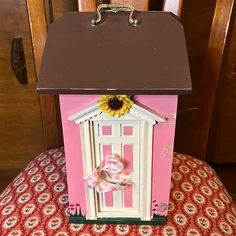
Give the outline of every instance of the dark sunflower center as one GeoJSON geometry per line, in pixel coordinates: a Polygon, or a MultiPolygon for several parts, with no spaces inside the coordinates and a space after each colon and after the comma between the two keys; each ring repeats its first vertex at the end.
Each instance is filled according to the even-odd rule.
{"type": "Polygon", "coordinates": [[[119,98],[116,97],[112,98],[108,100],[108,104],[109,108],[113,110],[117,110],[121,109],[123,105],[123,101],[118,99],[119,98]]]}

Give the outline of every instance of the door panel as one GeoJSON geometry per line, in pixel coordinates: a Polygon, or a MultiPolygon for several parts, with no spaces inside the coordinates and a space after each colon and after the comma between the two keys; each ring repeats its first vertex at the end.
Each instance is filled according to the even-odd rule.
{"type": "Polygon", "coordinates": [[[29,29],[26,1],[24,0],[1,0],[0,13],[0,27],[1,31],[0,38],[0,117],[0,169],[22,169],[34,156],[42,151],[43,147],[43,139],[39,105],[38,96],[35,90],[36,81],[32,53],[32,47],[29,29]],[[19,83],[10,65],[11,51],[11,46],[12,42],[15,37],[22,38],[23,47],[26,60],[26,65],[28,82],[25,86],[19,83]]]}
{"type": "MultiPolygon", "coordinates": [[[[122,155],[124,159],[127,166],[126,169],[128,173],[132,173],[134,168],[133,169],[134,162],[133,164],[134,156],[133,154],[136,152],[132,149],[135,147],[131,144],[125,144],[123,145],[122,146],[122,155]]],[[[133,194],[133,190],[134,186],[127,186],[127,187],[124,191],[124,196],[123,194],[124,200],[124,206],[125,208],[132,207],[137,208],[135,199],[133,198],[138,197],[133,194]]]]}
{"type": "Polygon", "coordinates": [[[108,212],[113,215],[121,217],[127,217],[126,211],[129,217],[140,217],[139,206],[139,191],[140,187],[139,178],[140,175],[139,170],[139,132],[140,126],[139,122],[133,122],[128,121],[124,122],[104,121],[106,122],[94,122],[94,146],[96,163],[95,166],[99,166],[101,162],[106,155],[113,154],[117,154],[121,156],[124,161],[125,165],[125,171],[127,174],[132,173],[131,181],[132,185],[128,187],[123,191],[116,191],[104,193],[97,193],[98,211],[98,217],[101,217],[108,212]]]}

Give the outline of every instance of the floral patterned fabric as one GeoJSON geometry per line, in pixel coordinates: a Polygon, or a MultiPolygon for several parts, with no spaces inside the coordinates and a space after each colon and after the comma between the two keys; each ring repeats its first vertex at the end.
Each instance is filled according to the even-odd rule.
{"type": "Polygon", "coordinates": [[[63,148],[46,151],[36,157],[15,179],[0,195],[0,236],[69,236],[78,235],[82,236],[105,235],[109,236],[116,235],[149,235],[180,236],[184,235],[191,236],[205,236],[236,235],[236,208],[226,190],[213,170],[206,163],[188,156],[180,154],[174,154],[172,177],[172,183],[168,221],[167,225],[163,226],[146,226],[124,225],[77,225],[68,223],[68,197],[66,185],[66,169],[63,148]]]}

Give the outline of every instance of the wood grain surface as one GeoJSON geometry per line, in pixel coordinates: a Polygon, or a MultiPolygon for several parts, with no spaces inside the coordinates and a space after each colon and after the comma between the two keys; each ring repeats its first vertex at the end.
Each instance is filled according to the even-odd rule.
{"type": "Polygon", "coordinates": [[[134,6],[135,9],[139,11],[147,11],[149,6],[149,0],[138,0],[140,1],[132,0],[111,0],[111,3],[113,3],[128,4],[134,6]]]}
{"type": "MultiPolygon", "coordinates": [[[[28,8],[29,18],[31,30],[31,34],[33,46],[35,66],[36,68],[36,73],[38,74],[40,67],[47,34],[47,30],[46,13],[45,8],[44,1],[40,1],[28,0],[27,2],[28,8]]],[[[60,145],[59,126],[57,110],[57,97],[53,95],[40,95],[40,100],[41,114],[43,127],[43,131],[44,143],[45,149],[58,147],[60,145]]]]}
{"type": "Polygon", "coordinates": [[[38,96],[35,90],[35,84],[36,82],[32,57],[32,48],[28,24],[27,9],[25,0],[2,0],[0,8],[0,63],[0,146],[0,171],[3,169],[8,170],[17,168],[18,169],[23,168],[27,162],[32,159],[32,157],[40,152],[43,148],[43,140],[38,96]],[[11,44],[14,37],[22,37],[25,54],[28,79],[28,85],[23,85],[19,84],[10,66],[11,48],[11,44]]]}
{"type": "Polygon", "coordinates": [[[216,4],[216,8],[213,20],[206,58],[203,77],[202,82],[200,86],[201,92],[199,95],[201,94],[199,104],[199,112],[197,117],[196,130],[196,134],[194,137],[194,149],[195,156],[201,159],[205,159],[206,154],[210,128],[215,99],[216,97],[217,89],[220,77],[220,73],[222,68],[222,64],[225,53],[226,46],[228,41],[228,35],[234,2],[234,0],[225,1],[223,0],[217,0],[216,4]]]}
{"type": "Polygon", "coordinates": [[[79,8],[78,6],[79,11],[83,12],[87,12],[96,11],[96,0],[78,0],[78,4],[79,8]]]}
{"type": "Polygon", "coordinates": [[[191,0],[187,1],[183,1],[181,15],[181,21],[184,27],[189,57],[192,82],[193,87],[191,95],[179,97],[178,109],[176,133],[175,144],[175,150],[178,152],[185,153],[190,155],[194,155],[195,146],[194,141],[194,136],[196,135],[196,131],[197,115],[199,111],[199,104],[201,91],[201,87],[200,87],[203,76],[204,65],[207,53],[208,43],[215,7],[216,0],[208,0],[203,3],[200,1],[191,0]]]}
{"type": "MultiPolygon", "coordinates": [[[[209,138],[209,141],[207,154],[208,160],[217,163],[236,163],[235,145],[236,141],[236,75],[236,19],[235,15],[236,11],[236,7],[234,6],[232,17],[232,27],[230,27],[229,39],[228,40],[229,43],[226,49],[225,56],[223,59],[222,68],[220,76],[215,102],[215,108],[212,115],[212,120],[209,138]]],[[[236,171],[235,176],[234,181],[236,178],[236,171]]],[[[235,191],[236,194],[236,188],[235,191]]]]}
{"type": "MultiPolygon", "coordinates": [[[[62,16],[66,13],[70,11],[77,11],[78,9],[78,1],[76,0],[68,0],[70,1],[62,0],[51,0],[51,13],[53,17],[53,20],[56,20],[62,16]]],[[[89,2],[89,0],[84,1],[87,2],[89,2]]]]}

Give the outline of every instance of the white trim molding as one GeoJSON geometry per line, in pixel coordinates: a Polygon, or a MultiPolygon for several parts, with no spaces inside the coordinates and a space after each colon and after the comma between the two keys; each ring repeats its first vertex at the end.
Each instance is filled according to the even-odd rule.
{"type": "MultiPolygon", "coordinates": [[[[133,105],[128,114],[130,114],[140,119],[140,118],[144,120],[153,124],[157,123],[156,122],[160,123],[161,122],[165,122],[166,120],[166,118],[160,114],[159,114],[144,106],[140,104],[133,104],[133,105]]],[[[93,104],[88,107],[87,108],[77,112],[76,113],[69,116],[68,120],[73,121],[77,124],[81,124],[80,123],[95,117],[105,112],[99,109],[99,105],[96,103],[94,104],[93,104]]],[[[112,119],[114,117],[108,116],[109,117],[112,119]]]]}

